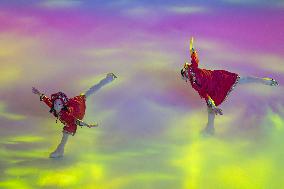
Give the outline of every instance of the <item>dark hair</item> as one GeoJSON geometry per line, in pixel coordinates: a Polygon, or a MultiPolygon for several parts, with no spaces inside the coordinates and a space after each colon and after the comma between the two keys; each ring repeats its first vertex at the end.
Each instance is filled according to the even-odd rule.
{"type": "MultiPolygon", "coordinates": [[[[52,113],[54,113],[52,114],[56,117],[58,117],[58,115],[55,110],[54,107],[54,100],[52,103],[52,106],[49,112],[52,113]]],[[[66,105],[64,105],[62,109],[62,110],[67,111],[68,111],[68,106],[66,105]]]]}
{"type": "Polygon", "coordinates": [[[184,78],[185,70],[184,69],[181,69],[181,74],[184,78]]]}

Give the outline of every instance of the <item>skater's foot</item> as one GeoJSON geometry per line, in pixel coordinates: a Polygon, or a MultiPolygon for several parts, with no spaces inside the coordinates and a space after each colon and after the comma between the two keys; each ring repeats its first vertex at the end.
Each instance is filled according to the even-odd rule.
{"type": "Polygon", "coordinates": [[[116,79],[118,77],[113,73],[108,73],[106,77],[112,80],[116,79]]]}
{"type": "Polygon", "coordinates": [[[213,136],[215,133],[215,129],[213,129],[215,128],[211,129],[206,128],[201,131],[201,135],[206,137],[207,136],[213,136]]]}
{"type": "Polygon", "coordinates": [[[271,79],[271,84],[269,85],[274,86],[278,86],[279,85],[277,81],[273,79],[271,79]]]}
{"type": "Polygon", "coordinates": [[[63,130],[63,135],[60,143],[57,147],[55,151],[51,153],[49,157],[52,158],[58,158],[63,157],[64,152],[64,148],[66,143],[68,139],[68,136],[71,134],[69,134],[64,131],[63,130]]]}
{"type": "Polygon", "coordinates": [[[278,86],[279,85],[277,81],[271,78],[264,78],[265,81],[267,85],[274,86],[278,86]]]}
{"type": "Polygon", "coordinates": [[[201,131],[201,134],[204,136],[211,136],[215,134],[215,128],[213,127],[209,127],[207,126],[206,128],[201,131]]]}
{"type": "Polygon", "coordinates": [[[87,126],[90,128],[95,127],[98,127],[98,123],[94,123],[87,126]]]}
{"type": "Polygon", "coordinates": [[[59,158],[63,157],[63,153],[65,152],[62,151],[55,151],[51,153],[49,157],[52,158],[59,158]]]}

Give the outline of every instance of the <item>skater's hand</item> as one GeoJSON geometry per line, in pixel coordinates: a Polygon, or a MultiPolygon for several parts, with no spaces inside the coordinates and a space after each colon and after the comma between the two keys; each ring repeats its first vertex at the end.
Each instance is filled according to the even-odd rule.
{"type": "Polygon", "coordinates": [[[223,110],[215,106],[213,107],[212,108],[213,111],[216,115],[220,114],[218,115],[223,115],[222,111],[223,110]]]}
{"type": "Polygon", "coordinates": [[[41,95],[41,94],[38,89],[37,89],[34,87],[32,87],[32,92],[37,95],[41,95]]]}
{"type": "Polygon", "coordinates": [[[193,42],[194,44],[194,38],[192,37],[190,41],[190,53],[191,55],[194,51],[193,42]]]}
{"type": "Polygon", "coordinates": [[[88,125],[89,128],[94,127],[98,127],[98,124],[96,123],[94,124],[88,125]]]}
{"type": "Polygon", "coordinates": [[[82,127],[83,126],[89,127],[89,128],[93,127],[97,127],[99,125],[97,123],[91,124],[86,123],[81,120],[77,119],[75,122],[75,124],[82,127]]]}
{"type": "Polygon", "coordinates": [[[113,80],[118,77],[113,73],[108,73],[106,77],[107,78],[113,80]]]}

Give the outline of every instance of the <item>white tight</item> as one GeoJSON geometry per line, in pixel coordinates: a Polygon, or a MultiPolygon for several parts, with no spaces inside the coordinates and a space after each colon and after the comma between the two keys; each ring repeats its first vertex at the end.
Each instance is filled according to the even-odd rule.
{"type": "Polygon", "coordinates": [[[245,77],[240,77],[239,82],[237,83],[241,84],[254,83],[258,83],[268,85],[272,84],[271,83],[271,79],[269,78],[261,78],[249,76],[243,76],[245,77]]]}
{"type": "Polygon", "coordinates": [[[214,128],[214,124],[215,114],[211,109],[212,108],[207,107],[208,113],[208,122],[207,127],[214,128]]]}
{"type": "Polygon", "coordinates": [[[86,98],[95,93],[105,85],[111,82],[111,81],[114,79],[110,78],[107,77],[103,79],[98,83],[93,86],[88,90],[83,94],[87,97],[86,98]]]}

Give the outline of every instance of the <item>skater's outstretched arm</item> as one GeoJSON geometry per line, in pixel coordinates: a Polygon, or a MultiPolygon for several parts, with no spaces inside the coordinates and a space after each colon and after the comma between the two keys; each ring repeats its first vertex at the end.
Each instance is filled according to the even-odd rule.
{"type": "Polygon", "coordinates": [[[51,100],[37,89],[34,87],[33,86],[32,91],[33,93],[39,96],[41,101],[42,101],[48,106],[51,108],[52,107],[52,103],[51,100]]]}
{"type": "Polygon", "coordinates": [[[87,97],[91,96],[90,95],[95,93],[105,85],[111,82],[116,78],[118,78],[112,73],[108,73],[104,79],[103,79],[97,84],[91,87],[89,90],[82,94],[83,95],[85,95],[87,97]]]}
{"type": "Polygon", "coordinates": [[[190,51],[190,55],[195,51],[193,46],[194,40],[193,36],[190,41],[189,49],[190,51]]]}
{"type": "Polygon", "coordinates": [[[194,46],[193,42],[194,42],[193,36],[190,41],[190,45],[189,49],[190,47],[190,52],[192,67],[198,67],[199,60],[198,57],[196,50],[195,51],[194,46]]]}

